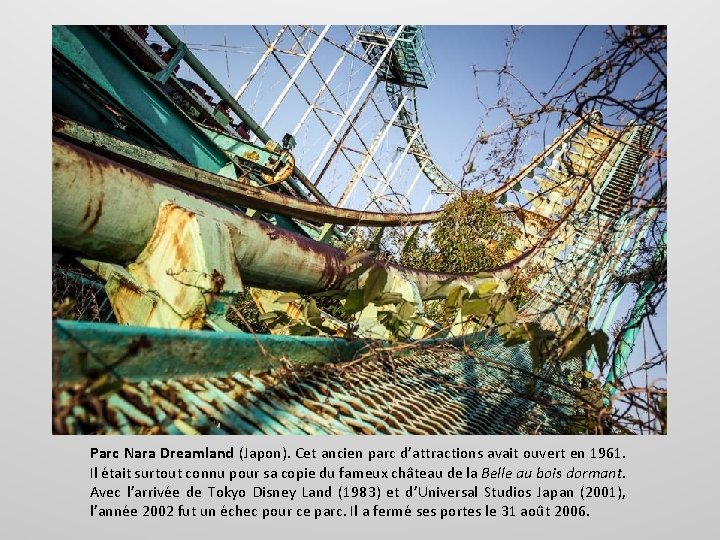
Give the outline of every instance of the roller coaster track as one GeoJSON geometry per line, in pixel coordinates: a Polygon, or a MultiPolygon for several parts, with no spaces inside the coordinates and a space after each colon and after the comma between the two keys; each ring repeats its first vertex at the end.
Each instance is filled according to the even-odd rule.
{"type": "MultiPolygon", "coordinates": [[[[439,193],[453,195],[459,191],[459,186],[444,173],[435,162],[429,149],[423,138],[417,107],[417,97],[413,95],[412,99],[407,100],[406,104],[402,106],[398,120],[406,140],[410,146],[410,153],[414,156],[422,172],[435,186],[439,193]]],[[[395,109],[400,106],[402,93],[399,85],[388,82],[385,87],[390,102],[395,109]]],[[[411,93],[415,94],[414,88],[411,93]]]]}
{"type": "MultiPolygon", "coordinates": [[[[216,308],[245,286],[313,294],[343,290],[351,274],[370,267],[384,267],[402,287],[410,283],[413,302],[445,298],[451,287],[470,284],[474,273],[439,273],[387,263],[366,254],[359,259],[300,232],[277,226],[268,217],[283,216],[301,223],[376,227],[418,225],[437,221],[442,211],[414,213],[362,211],[331,206],[315,186],[293,163],[292,173],[319,202],[289,195],[290,190],[227,176],[226,154],[212,145],[214,134],[195,125],[159,97],[157,102],[178,116],[176,124],[198,140],[208,166],[193,162],[181,138],[159,133],[161,153],[59,114],[53,113],[53,249],[80,258],[106,280],[105,287],[119,321],[125,299],[157,329],[64,321],[55,324],[60,380],[52,401],[58,432],[188,433],[517,433],[542,427],[545,433],[561,433],[573,396],[554,391],[552,407],[518,397],[533,367],[527,346],[503,347],[496,336],[467,335],[460,340],[465,350],[449,349],[455,342],[449,337],[433,344],[441,349],[423,350],[430,341],[418,340],[398,362],[392,378],[375,359],[358,365],[358,370],[299,372],[293,382],[278,377],[277,358],[291,355],[298,365],[342,362],[369,352],[378,342],[280,336],[251,336],[218,321],[216,308]],[[86,374],[76,360],[82,356],[103,373],[115,368],[124,382],[122,389],[103,401],[109,416],[96,415],[83,400],[86,374]],[[468,381],[483,392],[470,394],[421,376],[431,370],[438,380],[468,381]],[[387,410],[387,395],[399,396],[399,407],[387,410]],[[494,356],[495,362],[478,362],[481,354],[494,356]],[[219,332],[190,332],[205,325],[219,332]],[[117,351],[141,348],[128,358],[117,351]],[[197,354],[205,364],[192,362],[197,354]]],[[[521,245],[505,264],[486,269],[496,279],[507,279],[515,268],[534,262],[544,267],[544,283],[536,283],[536,294],[520,313],[520,320],[540,321],[545,328],[564,328],[588,320],[613,289],[605,275],[628,260],[620,248],[636,225],[625,220],[629,200],[656,132],[646,127],[630,125],[618,131],[602,127],[602,118],[594,114],[576,121],[517,173],[487,195],[497,200],[513,191],[517,203],[498,205],[497,212],[512,212],[522,233],[521,245]]],[[[454,196],[461,190],[436,164],[422,135],[415,97],[401,96],[400,87],[388,81],[386,90],[411,154],[438,192],[454,196]]],[[[185,60],[267,146],[256,150],[276,151],[277,145],[189,51],[185,60]]],[[[184,46],[167,27],[156,27],[163,38],[179,51],[184,46]]],[[[104,287],[84,275],[73,276],[96,291],[104,287]]],[[[158,88],[140,77],[148,94],[158,88]]],[[[116,111],[133,110],[128,101],[116,111]]]]}
{"type": "MultiPolygon", "coordinates": [[[[159,159],[151,153],[85,128],[76,123],[55,118],[54,124],[55,131],[90,147],[108,153],[112,159],[129,162],[135,167],[160,177],[182,188],[223,203],[272,212],[310,222],[366,226],[415,225],[434,221],[441,215],[440,211],[410,214],[365,212],[333,207],[326,204],[313,203],[257,187],[227,180],[221,177],[169,159],[159,159]]],[[[391,105],[400,109],[399,122],[412,152],[422,163],[421,169],[439,189],[456,190],[457,186],[450,181],[435,164],[422,136],[415,99],[404,101],[409,104],[400,106],[400,86],[387,82],[387,92],[391,105]]],[[[529,260],[554,238],[592,183],[594,177],[605,158],[597,160],[596,170],[586,171],[584,183],[574,201],[559,214],[549,215],[538,213],[527,207],[534,200],[511,209],[523,224],[530,219],[542,224],[544,230],[538,240],[530,245],[514,258],[498,268],[487,270],[499,272],[509,270],[529,260]]],[[[548,159],[567,159],[567,153],[580,131],[599,119],[591,117],[587,120],[579,119],[517,174],[491,193],[491,197],[499,197],[525,178],[531,177],[536,167],[543,167],[548,159]]],[[[227,101],[231,100],[227,92],[190,51],[185,51],[184,59],[218,95],[227,101]]],[[[246,124],[264,142],[273,142],[270,137],[233,99],[230,106],[246,124]]],[[[168,27],[157,26],[158,33],[173,47],[180,49],[184,46],[168,27]]],[[[295,166],[294,174],[306,185],[311,184],[295,166]]],[[[546,197],[548,193],[538,192],[531,197],[546,197]]]]}

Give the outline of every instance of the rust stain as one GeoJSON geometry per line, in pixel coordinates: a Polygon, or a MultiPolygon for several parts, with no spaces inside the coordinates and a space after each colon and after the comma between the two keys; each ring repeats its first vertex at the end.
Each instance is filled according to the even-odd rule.
{"type": "Polygon", "coordinates": [[[152,343],[150,339],[145,335],[141,335],[140,337],[134,340],[129,344],[127,348],[126,357],[130,357],[135,356],[143,349],[152,347],[152,343]]]}
{"type": "Polygon", "coordinates": [[[97,206],[95,210],[95,214],[92,220],[89,224],[84,231],[87,235],[97,224],[102,214],[103,208],[103,203],[104,199],[102,195],[98,202],[97,206]]]}
{"type": "Polygon", "coordinates": [[[145,292],[142,288],[132,281],[121,277],[121,285],[127,290],[121,291],[128,294],[132,294],[140,297],[144,296],[145,292]]]}
{"type": "Polygon", "coordinates": [[[57,115],[53,115],[52,122],[52,130],[56,132],[62,131],[66,124],[66,122],[62,119],[57,116],[57,115]]]}
{"type": "Polygon", "coordinates": [[[222,290],[225,283],[225,278],[217,269],[213,269],[211,276],[212,284],[213,282],[213,293],[220,293],[222,290]]]}
{"type": "Polygon", "coordinates": [[[251,161],[255,162],[259,162],[260,158],[260,156],[258,152],[254,150],[252,150],[244,153],[243,157],[251,161]]]}
{"type": "Polygon", "coordinates": [[[88,201],[85,212],[81,220],[81,223],[83,223],[90,217],[92,205],[92,201],[88,201]]]}

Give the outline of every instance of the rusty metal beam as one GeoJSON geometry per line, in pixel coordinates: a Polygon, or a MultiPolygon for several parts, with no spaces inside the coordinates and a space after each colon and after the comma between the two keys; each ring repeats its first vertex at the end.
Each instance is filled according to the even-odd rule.
{"type": "MultiPolygon", "coordinates": [[[[308,293],[340,288],[347,275],[358,263],[347,264],[347,254],[340,250],[247,217],[241,212],[186,191],[154,177],[54,136],[52,146],[53,163],[52,167],[53,183],[52,198],[53,249],[77,254],[88,258],[122,264],[132,261],[141,253],[155,230],[160,206],[167,201],[222,222],[228,227],[239,269],[246,285],[308,293]]],[[[375,261],[401,273],[403,277],[417,284],[420,293],[425,299],[437,296],[439,282],[466,282],[473,274],[457,274],[428,272],[375,261]]]]}
{"type": "MultiPolygon", "coordinates": [[[[393,213],[373,212],[339,208],[292,197],[258,187],[231,181],[219,176],[128,143],[54,113],[52,127],[54,134],[99,153],[115,161],[119,162],[195,194],[228,205],[241,206],[274,213],[319,224],[329,223],[343,225],[376,227],[393,226],[411,226],[435,222],[441,215],[441,211],[413,213],[393,213]]],[[[510,210],[521,220],[535,218],[544,223],[549,230],[557,223],[527,209],[515,207],[510,210]]],[[[529,170],[530,165],[523,170],[529,170]]]]}
{"type": "Polygon", "coordinates": [[[364,226],[383,226],[416,225],[432,222],[439,217],[440,212],[431,212],[412,214],[370,212],[338,208],[283,195],[266,189],[228,180],[218,175],[213,174],[120,140],[58,115],[53,115],[53,133],[119,162],[195,194],[224,204],[241,206],[275,213],[312,222],[364,226]]]}
{"type": "MultiPolygon", "coordinates": [[[[53,136],[53,243],[55,248],[80,254],[86,257],[109,262],[125,263],[135,259],[147,243],[154,229],[158,210],[164,201],[174,202],[192,211],[198,211],[222,221],[231,229],[238,264],[245,284],[267,288],[303,292],[316,292],[340,287],[352,267],[346,263],[346,254],[342,251],[249,218],[237,210],[207,199],[121,163],[104,157],[53,136]]],[[[590,186],[595,176],[617,143],[617,141],[606,151],[577,198],[543,239],[510,261],[488,271],[504,279],[508,278],[511,270],[525,262],[540,250],[558,231],[590,186]]],[[[404,278],[417,284],[420,295],[427,299],[442,296],[439,292],[438,282],[468,281],[473,274],[438,273],[375,262],[395,268],[404,278]]],[[[271,193],[264,191],[266,197],[271,193]]]]}

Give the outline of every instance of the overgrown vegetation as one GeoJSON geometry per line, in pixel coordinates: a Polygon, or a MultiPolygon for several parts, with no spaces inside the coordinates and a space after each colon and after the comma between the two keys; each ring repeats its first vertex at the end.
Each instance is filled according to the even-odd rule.
{"type": "Polygon", "coordinates": [[[444,205],[440,219],[434,222],[429,233],[425,235],[416,229],[403,247],[399,262],[409,266],[440,272],[480,272],[493,268],[506,261],[507,255],[514,247],[520,231],[511,214],[498,212],[495,202],[480,191],[465,191],[444,205]]]}

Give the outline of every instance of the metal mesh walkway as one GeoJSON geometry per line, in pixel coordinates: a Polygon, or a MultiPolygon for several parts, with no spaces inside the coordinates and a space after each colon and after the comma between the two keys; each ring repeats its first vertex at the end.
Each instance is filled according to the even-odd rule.
{"type": "Polygon", "coordinates": [[[257,373],[235,372],[223,377],[172,378],[123,383],[117,392],[101,398],[88,391],[89,383],[60,385],[53,396],[53,429],[56,433],[201,434],[485,434],[562,433],[572,399],[548,384],[530,396],[527,392],[531,363],[525,346],[503,347],[498,338],[484,338],[465,351],[446,345],[390,357],[381,351],[371,352],[350,362],[289,369],[281,367],[257,373]]]}

